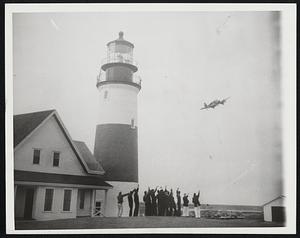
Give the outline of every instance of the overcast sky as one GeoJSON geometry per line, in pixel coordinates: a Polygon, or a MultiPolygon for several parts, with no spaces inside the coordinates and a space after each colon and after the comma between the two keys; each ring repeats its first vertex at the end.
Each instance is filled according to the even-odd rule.
{"type": "Polygon", "coordinates": [[[106,57],[106,42],[116,39],[120,30],[124,31],[124,38],[134,44],[134,57],[139,63],[138,73],[142,78],[142,88],[138,96],[139,166],[139,179],[142,190],[150,186],[163,185],[191,193],[201,190],[201,203],[238,204],[260,205],[282,194],[281,162],[280,107],[280,68],[279,59],[280,53],[278,33],[275,22],[277,14],[268,12],[135,12],[121,13],[40,13],[14,14],[13,27],[14,114],[51,109],[57,110],[73,139],[85,141],[93,152],[98,108],[98,91],[96,87],[96,77],[99,72],[101,60],[106,57]],[[230,97],[226,104],[211,110],[199,110],[204,104],[216,99],[221,99],[230,97]]]}

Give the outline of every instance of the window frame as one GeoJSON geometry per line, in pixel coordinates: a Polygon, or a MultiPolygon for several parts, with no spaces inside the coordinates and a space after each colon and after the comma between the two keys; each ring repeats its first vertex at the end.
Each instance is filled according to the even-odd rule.
{"type": "Polygon", "coordinates": [[[60,167],[60,156],[61,152],[57,151],[53,151],[52,156],[52,167],[60,167]],[[58,165],[56,165],[58,166],[54,165],[54,158],[55,160],[54,155],[57,154],[58,154],[58,165]]]}
{"type": "Polygon", "coordinates": [[[62,212],[71,212],[72,195],[72,189],[70,188],[66,188],[62,190],[64,191],[63,194],[63,201],[62,208],[62,212]],[[66,191],[70,191],[70,199],[69,206],[69,210],[64,210],[65,206],[65,199],[66,191]]]}
{"type": "Polygon", "coordinates": [[[104,99],[108,99],[108,90],[105,90],[104,93],[104,99]]]}
{"type": "Polygon", "coordinates": [[[135,127],[135,119],[133,117],[131,120],[131,128],[134,129],[135,127]]]}
{"type": "Polygon", "coordinates": [[[33,148],[33,149],[32,164],[35,165],[40,165],[41,157],[41,149],[39,148],[33,148]],[[39,151],[38,163],[35,163],[35,151],[39,151]]]}
{"type": "Polygon", "coordinates": [[[53,210],[53,205],[54,197],[55,189],[52,187],[47,187],[45,188],[44,203],[43,212],[52,212],[53,210]],[[45,210],[46,202],[46,198],[47,190],[52,190],[52,194],[51,203],[50,210],[45,210]]]}

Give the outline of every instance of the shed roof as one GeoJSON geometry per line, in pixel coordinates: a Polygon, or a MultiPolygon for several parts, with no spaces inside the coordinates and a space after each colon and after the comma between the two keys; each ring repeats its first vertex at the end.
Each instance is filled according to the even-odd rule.
{"type": "Polygon", "coordinates": [[[262,206],[268,205],[269,204],[276,200],[280,199],[281,198],[285,198],[285,196],[283,195],[281,195],[279,196],[264,204],[262,206]]]}

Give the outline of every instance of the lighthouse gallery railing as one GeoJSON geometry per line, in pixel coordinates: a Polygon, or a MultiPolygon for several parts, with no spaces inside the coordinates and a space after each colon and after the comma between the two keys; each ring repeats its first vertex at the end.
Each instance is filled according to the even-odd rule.
{"type": "MultiPolygon", "coordinates": [[[[137,84],[141,86],[141,82],[142,80],[140,76],[138,75],[133,74],[132,77],[132,79],[127,81],[137,84]]],[[[103,71],[101,71],[99,75],[97,77],[97,83],[103,82],[106,81],[110,81],[106,79],[106,73],[103,71]]],[[[111,81],[113,81],[112,79],[111,81]]]]}

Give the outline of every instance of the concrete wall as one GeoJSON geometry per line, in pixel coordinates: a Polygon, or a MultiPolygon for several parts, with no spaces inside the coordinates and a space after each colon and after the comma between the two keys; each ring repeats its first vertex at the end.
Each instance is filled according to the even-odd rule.
{"type": "Polygon", "coordinates": [[[59,126],[55,118],[53,116],[29,138],[14,152],[14,166],[15,170],[22,170],[39,172],[52,173],[68,174],[79,175],[87,175],[62,131],[59,126]],[[33,164],[33,148],[41,149],[40,160],[40,164],[33,164]],[[53,154],[54,150],[60,152],[60,158],[59,167],[53,167],[53,154]]]}
{"type": "Polygon", "coordinates": [[[84,204],[84,208],[82,209],[80,209],[80,190],[82,190],[83,189],[78,189],[77,202],[77,216],[91,216],[91,200],[92,190],[90,189],[85,189],[85,195],[84,204]]]}
{"type": "MultiPolygon", "coordinates": [[[[113,186],[113,188],[108,190],[107,195],[107,201],[105,205],[105,211],[104,215],[108,217],[116,217],[118,213],[117,198],[118,195],[120,191],[124,194],[127,193],[137,187],[137,183],[131,182],[124,182],[106,181],[109,183],[113,186]]],[[[129,215],[129,210],[128,201],[127,197],[124,197],[123,208],[123,217],[128,217],[129,215]]],[[[96,201],[99,200],[104,199],[104,192],[102,191],[97,191],[96,196],[96,201]]],[[[142,199],[140,196],[139,200],[142,201],[142,199]]]]}
{"type": "Polygon", "coordinates": [[[284,206],[284,197],[282,197],[268,204],[263,207],[264,217],[264,221],[272,221],[272,206],[284,206]]]}
{"type": "Polygon", "coordinates": [[[124,124],[131,125],[131,119],[134,119],[136,126],[137,124],[137,95],[139,91],[136,87],[128,85],[118,84],[106,84],[99,87],[99,101],[100,99],[99,108],[100,108],[99,113],[97,125],[102,124],[114,123],[119,124],[124,124]],[[104,98],[105,91],[107,91],[107,98],[104,98]]]}
{"type": "Polygon", "coordinates": [[[77,195],[78,189],[72,188],[50,187],[38,186],[35,191],[33,211],[33,218],[39,220],[50,220],[57,219],[76,218],[77,210],[77,195]],[[45,193],[45,189],[47,188],[53,188],[54,190],[53,196],[52,211],[44,211],[45,193]],[[70,211],[63,211],[64,189],[68,189],[72,190],[71,197],[70,211]]]}

